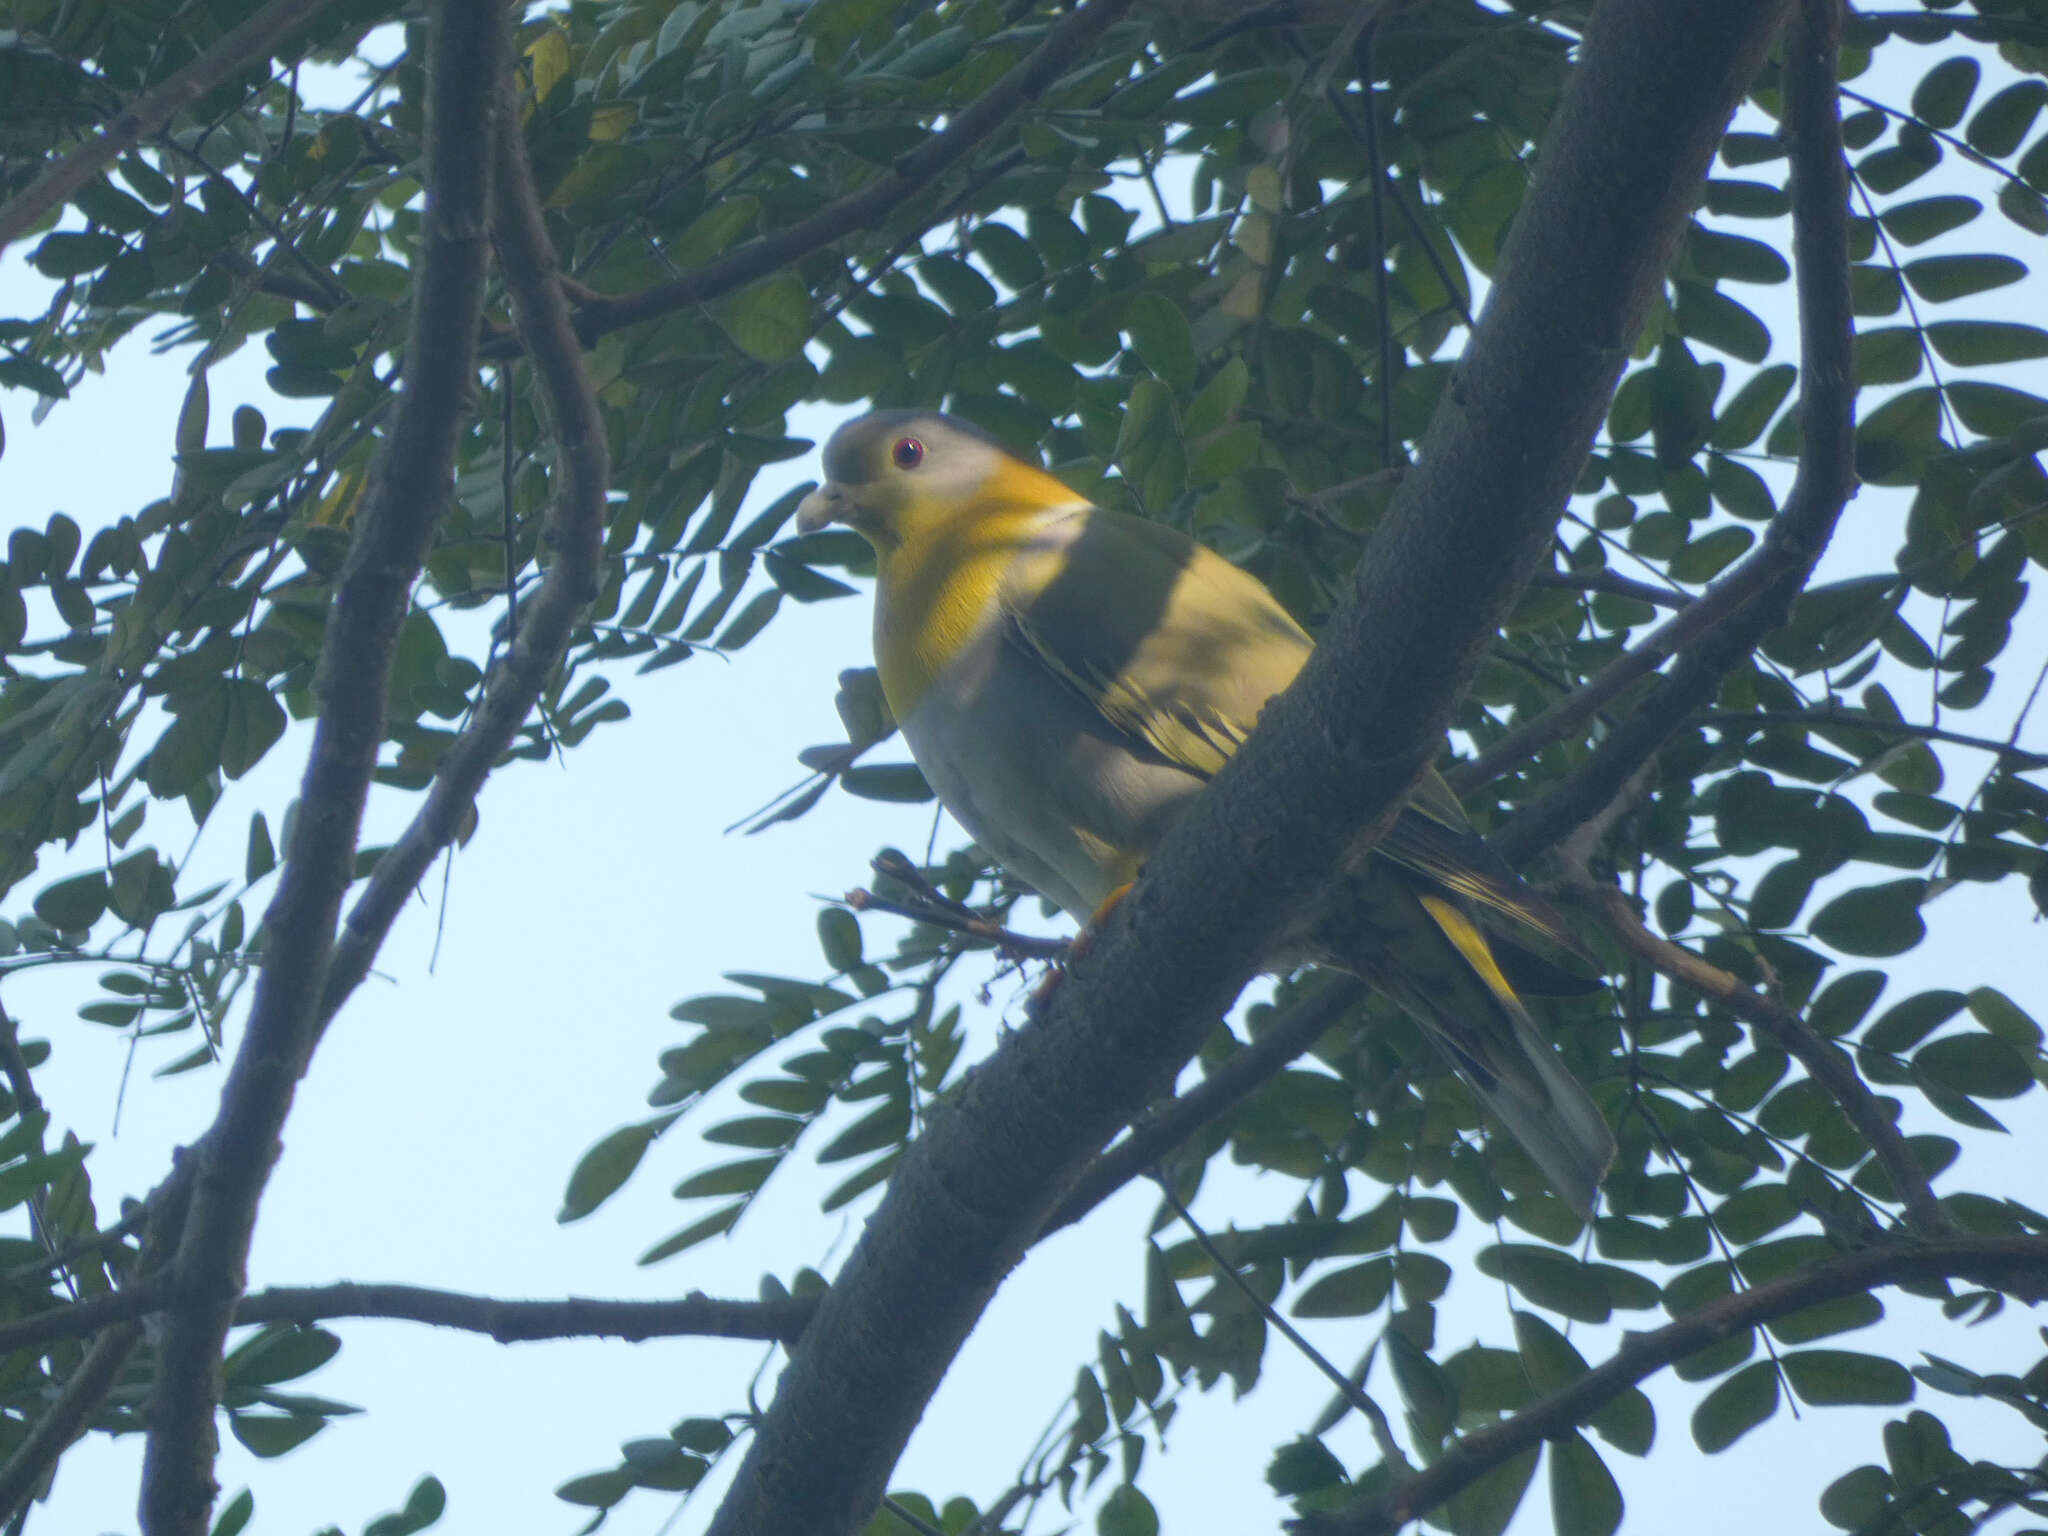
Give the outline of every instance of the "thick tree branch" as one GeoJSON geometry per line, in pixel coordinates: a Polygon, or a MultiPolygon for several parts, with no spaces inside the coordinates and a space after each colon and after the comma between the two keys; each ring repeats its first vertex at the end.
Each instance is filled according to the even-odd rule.
{"type": "Polygon", "coordinates": [[[813,1299],[792,1297],[776,1301],[729,1301],[694,1293],[680,1299],[643,1301],[582,1298],[513,1300],[400,1284],[340,1283],[322,1286],[270,1288],[245,1295],[235,1315],[237,1325],[271,1322],[305,1323],[344,1318],[401,1320],[481,1334],[503,1343],[582,1338],[613,1338],[634,1342],[657,1338],[702,1337],[791,1342],[801,1333],[816,1308],[813,1299]]]}
{"type": "Polygon", "coordinates": [[[1080,1221],[1130,1181],[1143,1176],[1181,1144],[1245,1100],[1309,1048],[1367,995],[1366,986],[1349,977],[1335,976],[1290,1009],[1263,1034],[1230,1057],[1187,1092],[1158,1104],[1131,1127],[1130,1133],[1089,1164],[1039,1234],[1039,1240],[1080,1221]]]}
{"type": "Polygon", "coordinates": [[[715,1536],[840,1536],[866,1519],[926,1402],[1003,1276],[1022,1257],[1090,1157],[1169,1082],[1240,987],[1297,924],[1304,907],[1388,820],[1438,746],[1453,703],[1530,572],[1542,562],[1622,366],[1688,222],[1704,169],[1782,16],[1783,0],[1671,0],[1652,7],[1623,1],[1596,10],[1477,328],[1353,586],[1295,685],[1267,707],[1253,736],[1173,829],[1034,1025],[1014,1032],[936,1109],[795,1353],[711,1529],[715,1536]]]}
{"type": "Polygon", "coordinates": [[[0,208],[0,251],[29,231],[44,217],[70,199],[111,161],[161,131],[170,120],[240,70],[270,55],[284,39],[319,16],[333,0],[274,0],[218,39],[214,44],[158,86],[139,97],[104,125],[86,142],[47,168],[35,181],[0,208]]]}
{"type": "Polygon", "coordinates": [[[518,123],[517,103],[508,83],[499,106],[502,131],[496,150],[493,234],[524,354],[535,373],[554,445],[553,492],[545,538],[552,555],[544,579],[519,608],[519,622],[501,663],[493,669],[476,712],[445,753],[424,802],[400,838],[387,851],[351,910],[338,942],[320,1010],[329,1019],[365,976],[404,903],[437,856],[454,841],[485,780],[528,715],[565,650],[575,622],[597,591],[610,465],[604,423],[571,320],[518,123]]]}
{"type": "MultiPolygon", "coordinates": [[[[1724,679],[1784,617],[1816,566],[1856,485],[1854,323],[1849,286],[1849,191],[1836,90],[1840,0],[1801,0],[1786,39],[1780,76],[1783,105],[1782,134],[1787,143],[1801,352],[1799,416],[1802,444],[1800,465],[1785,504],[1762,543],[1722,580],[1750,597],[1694,644],[1643,701],[1560,784],[1511,819],[1494,838],[1511,862],[1523,862],[1603,807],[1682,722],[1714,697],[1724,679]]],[[[1705,598],[1670,622],[1681,624],[1709,605],[1705,598]]]]}
{"type": "Polygon", "coordinates": [[[1727,1337],[1838,1298],[1884,1287],[1951,1277],[1965,1277],[1991,1289],[2037,1290],[2048,1271],[2048,1237],[1956,1237],[1925,1243],[1892,1242],[1807,1266],[1776,1280],[1712,1301],[1659,1329],[1627,1335],[1617,1354],[1503,1422],[1462,1437],[1426,1468],[1388,1490],[1337,1513],[1307,1516],[1289,1523],[1296,1536],[1383,1536],[1441,1505],[1494,1468],[1591,1417],[1606,1404],[1673,1363],[1727,1337]]]}
{"type": "Polygon", "coordinates": [[[0,1470],[0,1522],[11,1522],[21,1509],[42,1491],[57,1460],[91,1424],[143,1335],[140,1323],[130,1321],[118,1325],[95,1340],[54,1401],[34,1421],[22,1442],[0,1470]]]}
{"type": "Polygon", "coordinates": [[[1861,1135],[1885,1171],[1913,1226],[1925,1236],[1951,1231],[1950,1220],[1933,1193],[1926,1174],[1893,1119],[1848,1058],[1837,1046],[1814,1031],[1796,1010],[1744,985],[1739,979],[1682,946],[1656,936],[1643,925],[1629,897],[1615,886],[1598,882],[1581,869],[1573,882],[1620,944],[1670,980],[1679,983],[1757,1029],[1804,1066],[1809,1076],[1833,1098],[1861,1135]]]}
{"type": "Polygon", "coordinates": [[[159,1346],[140,1513],[145,1536],[204,1536],[213,1499],[221,1350],[242,1288],[257,1208],[279,1151],[282,1128],[318,1036],[322,995],[340,903],[353,874],[362,809],[383,736],[389,677],[398,631],[452,479],[458,438],[471,388],[488,247],[491,123],[506,41],[505,11],[495,0],[445,0],[432,9],[426,150],[428,197],[403,392],[327,623],[317,688],[321,706],[283,873],[264,922],[267,943],[252,1010],[214,1122],[195,1150],[189,1204],[169,1267],[179,1307],[167,1318],[159,1346]]]}
{"type": "Polygon", "coordinates": [[[936,178],[1068,71],[1085,61],[1100,35],[1128,9],[1132,0],[1088,0],[1054,27],[1037,49],[973,102],[951,116],[946,128],[903,155],[879,179],[786,229],[740,247],[671,282],[585,306],[577,316],[577,329],[586,343],[625,326],[733,292],[785,268],[853,232],[876,227],[910,198],[929,194],[936,178]]]}

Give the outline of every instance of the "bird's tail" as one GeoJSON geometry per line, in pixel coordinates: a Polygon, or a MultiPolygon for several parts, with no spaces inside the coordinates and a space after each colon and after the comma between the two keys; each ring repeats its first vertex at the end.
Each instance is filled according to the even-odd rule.
{"type": "Polygon", "coordinates": [[[1547,1178],[1556,1193],[1584,1218],[1592,1215],[1598,1187],[1615,1154],[1615,1141],[1603,1115],[1539,1030],[1497,962],[1484,934],[1452,898],[1419,889],[1384,864],[1351,885],[1368,887],[1353,922],[1346,922],[1341,961],[1412,1015],[1547,1178]]]}

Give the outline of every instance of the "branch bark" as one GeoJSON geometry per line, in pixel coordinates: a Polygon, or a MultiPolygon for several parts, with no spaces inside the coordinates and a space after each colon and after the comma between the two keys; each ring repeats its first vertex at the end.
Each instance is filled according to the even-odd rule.
{"type": "Polygon", "coordinates": [[[791,1342],[803,1331],[817,1305],[812,1299],[791,1297],[775,1301],[736,1301],[693,1293],[683,1298],[645,1301],[580,1298],[513,1300],[400,1284],[341,1283],[322,1286],[268,1288],[245,1296],[236,1311],[236,1325],[270,1322],[304,1323],[343,1318],[400,1320],[482,1334],[502,1343],[588,1338],[615,1338],[634,1343],[655,1338],[702,1337],[791,1342]]]}
{"type": "Polygon", "coordinates": [[[352,877],[362,810],[383,733],[389,677],[397,635],[452,479],[458,438],[473,380],[487,254],[491,124],[508,31],[497,0],[444,0],[432,10],[424,239],[400,404],[329,617],[319,674],[320,712],[283,873],[264,921],[268,942],[251,1013],[214,1122],[195,1149],[187,1213],[176,1234],[170,1279],[180,1305],[166,1320],[159,1349],[139,1513],[146,1536],[204,1536],[213,1499],[222,1346],[242,1289],[258,1204],[279,1151],[282,1128],[319,1034],[323,989],[342,897],[352,877]]]}
{"type": "MultiPolygon", "coordinates": [[[[704,1337],[792,1341],[800,1334],[816,1307],[811,1298],[748,1302],[692,1294],[678,1299],[620,1300],[571,1297],[555,1299],[506,1299],[396,1283],[342,1282],[323,1286],[273,1287],[243,1295],[234,1307],[233,1326],[355,1318],[407,1321],[487,1335],[501,1343],[582,1338],[616,1338],[634,1342],[655,1338],[704,1337]]],[[[173,1304],[165,1286],[146,1280],[117,1292],[0,1325],[0,1357],[31,1349],[41,1352],[62,1341],[85,1337],[167,1309],[173,1304]]]]}
{"type": "Polygon", "coordinates": [[[1162,843],[1133,893],[1113,910],[1038,1022],[1011,1034],[939,1109],[897,1169],[885,1198],[795,1353],[711,1530],[715,1536],[840,1536],[866,1519],[930,1395],[1003,1276],[1019,1261],[1092,1154],[1165,1085],[1317,892],[1381,830],[1437,748],[1452,705],[1527,575],[1541,562],[1626,356],[1688,221],[1702,174],[1781,17],[1784,0],[1676,0],[1650,7],[1623,2],[1597,9],[1480,322],[1354,585],[1295,685],[1268,706],[1255,733],[1162,843]]]}
{"type": "Polygon", "coordinates": [[[49,167],[0,210],[0,251],[31,230],[43,217],[70,199],[111,161],[162,130],[173,117],[240,70],[273,52],[281,41],[323,13],[334,0],[273,0],[217,40],[212,46],[103,125],[94,136],[49,167]]]}
{"type": "Polygon", "coordinates": [[[1881,1287],[1961,1276],[1991,1288],[2037,1288],[2048,1269],[2048,1238],[2032,1237],[1953,1237],[1937,1243],[1890,1243],[1812,1265],[1773,1281],[1708,1303],[1660,1329],[1628,1335],[1615,1356],[1501,1423],[1462,1437],[1419,1473],[1378,1495],[1333,1514],[1308,1516],[1289,1523],[1296,1536],[1383,1536],[1443,1504],[1496,1467],[1592,1416],[1613,1399],[1675,1362],[1737,1332],[1778,1320],[1823,1302],[1881,1287]]]}
{"type": "Polygon", "coordinates": [[[321,1020],[330,1019],[364,978],[404,903],[438,855],[453,842],[481,787],[528,715],[565,650],[576,621],[597,591],[610,467],[603,417],[576,337],[521,133],[517,101],[508,78],[499,103],[500,121],[507,126],[496,143],[493,234],[522,349],[541,387],[541,401],[555,446],[554,491],[544,538],[553,555],[542,584],[518,609],[519,623],[502,662],[493,669],[477,712],[449,747],[423,804],[399,839],[388,849],[352,909],[337,943],[321,1004],[321,1020]]]}
{"type": "MultiPolygon", "coordinates": [[[[1687,717],[1712,699],[1724,679],[1784,617],[1816,566],[1856,485],[1854,323],[1849,286],[1849,191],[1835,82],[1842,9],[1837,0],[1801,0],[1786,39],[1781,77],[1783,135],[1787,141],[1801,356],[1799,417],[1803,450],[1793,487],[1762,544],[1723,579],[1746,598],[1686,651],[1674,668],[1595,750],[1556,787],[1513,817],[1493,838],[1503,855],[1517,864],[1550,846],[1605,805],[1687,717]]],[[[1710,606],[1704,598],[1665,627],[1681,625],[1710,606]]]]}

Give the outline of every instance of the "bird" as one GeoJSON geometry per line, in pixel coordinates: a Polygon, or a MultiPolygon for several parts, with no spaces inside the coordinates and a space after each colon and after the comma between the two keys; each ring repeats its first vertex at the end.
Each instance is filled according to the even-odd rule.
{"type": "MultiPolygon", "coordinates": [[[[1256,577],[1167,524],[1098,507],[970,422],[934,410],[878,410],[841,424],[823,449],[824,480],[797,505],[799,533],[843,523],[875,550],[873,649],[883,694],[920,770],[953,818],[1007,871],[1088,926],[1129,887],[1170,826],[1252,731],[1263,705],[1292,682],[1315,642],[1256,577]]],[[[1386,994],[1416,1020],[1574,1210],[1589,1219],[1616,1145],[1603,1114],[1540,1032],[1509,976],[1565,972],[1480,926],[1478,912],[1508,917],[1573,953],[1585,953],[1560,914],[1518,878],[1471,827],[1453,791],[1430,770],[1381,842],[1344,877],[1344,918],[1316,931],[1345,935],[1333,961],[1386,994]]]]}

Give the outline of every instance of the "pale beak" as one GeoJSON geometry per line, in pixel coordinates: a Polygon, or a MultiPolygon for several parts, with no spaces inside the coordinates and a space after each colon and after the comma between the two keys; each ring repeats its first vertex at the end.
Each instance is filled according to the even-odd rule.
{"type": "Polygon", "coordinates": [[[799,533],[812,533],[834,522],[846,520],[848,509],[843,490],[838,484],[828,481],[810,493],[800,502],[796,513],[795,524],[799,533]]]}

